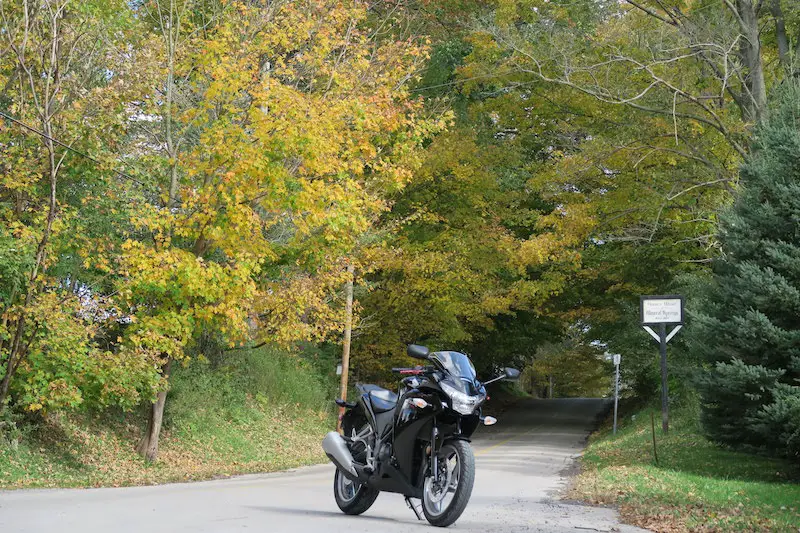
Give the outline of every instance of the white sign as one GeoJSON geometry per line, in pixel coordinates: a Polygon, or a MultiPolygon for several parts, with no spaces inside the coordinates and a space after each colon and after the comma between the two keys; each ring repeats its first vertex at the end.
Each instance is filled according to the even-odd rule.
{"type": "Polygon", "coordinates": [[[613,363],[615,366],[619,366],[621,361],[621,355],[619,354],[613,354],[613,363]]]}
{"type": "Polygon", "coordinates": [[[643,296],[641,299],[641,320],[642,324],[683,324],[683,299],[679,296],[643,296]]]}

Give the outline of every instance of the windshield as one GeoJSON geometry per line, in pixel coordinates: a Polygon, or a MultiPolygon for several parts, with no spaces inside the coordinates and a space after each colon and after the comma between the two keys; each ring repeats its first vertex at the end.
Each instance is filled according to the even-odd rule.
{"type": "Polygon", "coordinates": [[[474,367],[468,356],[458,352],[446,351],[436,352],[429,355],[432,359],[440,363],[441,365],[457,382],[464,381],[471,383],[476,380],[476,372],[474,367]]]}

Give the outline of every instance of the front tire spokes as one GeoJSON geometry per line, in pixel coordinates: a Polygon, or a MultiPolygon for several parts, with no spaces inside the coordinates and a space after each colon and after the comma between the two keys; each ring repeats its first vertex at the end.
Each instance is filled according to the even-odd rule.
{"type": "Polygon", "coordinates": [[[457,451],[452,446],[447,446],[441,450],[442,454],[438,463],[442,467],[438,473],[439,481],[435,482],[432,477],[426,482],[425,487],[426,492],[423,504],[427,506],[430,514],[437,515],[443,514],[449,507],[455,497],[455,493],[458,487],[460,477],[459,458],[457,451]],[[451,494],[454,495],[446,502],[451,494]]]}

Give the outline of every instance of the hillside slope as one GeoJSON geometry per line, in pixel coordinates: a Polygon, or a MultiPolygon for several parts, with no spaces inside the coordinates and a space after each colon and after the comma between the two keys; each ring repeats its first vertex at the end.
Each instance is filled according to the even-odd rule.
{"type": "Polygon", "coordinates": [[[144,424],[141,413],[55,413],[36,423],[15,420],[15,427],[9,430],[8,420],[0,444],[0,488],[121,486],[204,479],[243,473],[266,472],[319,462],[324,459],[320,444],[323,435],[333,427],[335,418],[331,398],[335,388],[329,379],[321,377],[312,366],[288,354],[263,349],[232,354],[219,364],[199,363],[175,372],[167,406],[158,463],[149,465],[133,451],[144,424]]]}

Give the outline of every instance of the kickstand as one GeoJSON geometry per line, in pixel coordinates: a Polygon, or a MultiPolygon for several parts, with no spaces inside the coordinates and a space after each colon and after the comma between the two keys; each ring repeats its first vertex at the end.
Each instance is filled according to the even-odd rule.
{"type": "Polygon", "coordinates": [[[405,497],[405,501],[408,507],[413,511],[416,516],[418,520],[422,521],[424,519],[423,518],[418,510],[411,500],[410,497],[405,497]]]}

